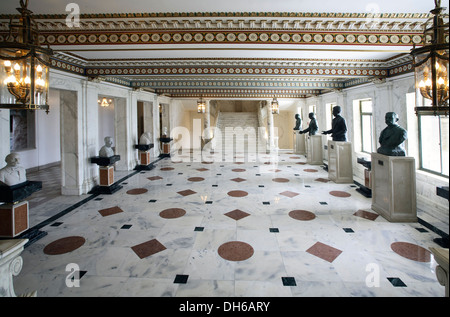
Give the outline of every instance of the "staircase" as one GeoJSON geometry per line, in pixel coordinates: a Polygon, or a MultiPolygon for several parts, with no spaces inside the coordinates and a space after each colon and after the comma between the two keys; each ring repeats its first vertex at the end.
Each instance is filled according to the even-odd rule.
{"type": "Polygon", "coordinates": [[[214,149],[216,153],[222,153],[222,156],[225,160],[236,161],[240,158],[246,157],[251,158],[256,158],[258,151],[259,140],[258,127],[258,118],[256,112],[221,112],[217,125],[218,131],[216,131],[214,139],[214,149]]]}

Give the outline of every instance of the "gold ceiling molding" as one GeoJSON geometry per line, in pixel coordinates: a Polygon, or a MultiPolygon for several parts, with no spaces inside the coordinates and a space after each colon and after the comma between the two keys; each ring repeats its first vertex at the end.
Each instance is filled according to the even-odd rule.
{"type": "MultiPolygon", "coordinates": [[[[277,45],[283,44],[300,45],[337,45],[390,46],[402,46],[423,45],[424,41],[423,34],[407,32],[379,33],[369,32],[299,32],[272,31],[254,32],[218,31],[204,32],[194,31],[196,32],[183,31],[171,32],[167,31],[161,32],[156,31],[134,32],[91,32],[82,31],[75,33],[53,32],[41,32],[39,39],[41,44],[55,46],[62,45],[66,46],[87,45],[119,45],[180,44],[195,44],[199,45],[206,44],[254,44],[277,45]]],[[[7,33],[0,33],[0,41],[6,41],[7,33]]]]}

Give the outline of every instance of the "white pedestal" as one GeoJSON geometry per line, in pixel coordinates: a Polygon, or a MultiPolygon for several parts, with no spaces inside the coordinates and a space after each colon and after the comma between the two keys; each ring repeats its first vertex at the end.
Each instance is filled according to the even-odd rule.
{"type": "Polygon", "coordinates": [[[297,130],[293,132],[294,136],[294,153],[297,154],[306,154],[306,145],[305,134],[299,134],[297,130]]]}
{"type": "Polygon", "coordinates": [[[320,135],[313,135],[307,137],[307,163],[313,165],[319,165],[323,164],[323,156],[322,149],[323,151],[322,142],[322,136],[320,135]]]}
{"type": "MultiPolygon", "coordinates": [[[[28,239],[13,239],[9,240],[0,240],[0,297],[16,297],[13,284],[13,276],[17,276],[20,272],[22,268],[23,264],[23,260],[20,255],[24,248],[24,246],[28,241],[28,239]]],[[[36,291],[28,294],[23,294],[20,296],[31,296],[35,297],[37,295],[36,291]]]]}
{"type": "Polygon", "coordinates": [[[411,157],[388,156],[376,153],[372,153],[371,161],[372,197],[372,209],[391,222],[417,222],[416,191],[415,158],[411,157]]]}
{"type": "Polygon", "coordinates": [[[333,141],[329,140],[327,145],[328,149],[328,178],[336,183],[353,183],[352,145],[351,142],[337,141],[333,141]]]}

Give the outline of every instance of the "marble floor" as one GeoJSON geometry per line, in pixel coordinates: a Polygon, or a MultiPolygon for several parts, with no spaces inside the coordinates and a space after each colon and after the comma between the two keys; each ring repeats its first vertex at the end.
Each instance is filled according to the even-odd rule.
{"type": "MultiPolygon", "coordinates": [[[[15,293],[20,294],[36,290],[39,297],[314,297],[444,297],[444,287],[438,283],[435,273],[436,262],[428,250],[431,246],[440,247],[432,240],[440,236],[418,223],[390,223],[370,209],[372,200],[361,195],[353,184],[336,184],[329,181],[327,172],[320,166],[307,164],[304,156],[281,151],[275,156],[261,155],[256,161],[236,155],[233,161],[211,162],[193,159],[190,155],[161,159],[152,170],[130,173],[121,183],[122,189],[111,195],[98,195],[42,227],[47,235],[25,248],[22,254],[23,268],[19,275],[14,277],[15,293]]],[[[65,197],[57,196],[34,208],[42,211],[47,204],[56,212],[58,203],[62,209],[65,197]]],[[[65,198],[71,203],[85,199],[87,197],[65,198]]],[[[35,222],[39,222],[46,216],[42,212],[35,222]]]]}

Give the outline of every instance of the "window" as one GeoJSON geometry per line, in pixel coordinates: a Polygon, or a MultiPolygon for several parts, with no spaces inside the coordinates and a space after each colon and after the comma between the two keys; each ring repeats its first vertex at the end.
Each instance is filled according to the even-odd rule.
{"type": "Polygon", "coordinates": [[[325,110],[326,122],[326,130],[331,129],[331,124],[334,117],[333,116],[332,111],[333,107],[337,105],[336,103],[327,103],[326,106],[325,110]]]}
{"type": "Polygon", "coordinates": [[[359,103],[361,130],[361,152],[372,153],[373,151],[373,131],[372,108],[372,102],[370,98],[366,100],[360,100],[359,103]]]}
{"type": "Polygon", "coordinates": [[[449,175],[449,117],[431,116],[426,116],[418,115],[419,133],[419,141],[420,149],[419,153],[420,159],[420,169],[448,177],[449,175]]]}

